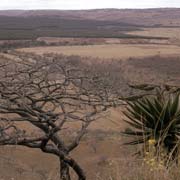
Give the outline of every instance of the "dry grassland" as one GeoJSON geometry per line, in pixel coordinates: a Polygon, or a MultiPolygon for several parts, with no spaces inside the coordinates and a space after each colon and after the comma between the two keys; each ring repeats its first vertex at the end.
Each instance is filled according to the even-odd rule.
{"type": "Polygon", "coordinates": [[[106,58],[111,58],[126,59],[132,57],[144,57],[158,55],[180,55],[180,47],[173,45],[159,45],[153,44],[155,45],[150,44],[146,45],[146,44],[142,45],[138,44],[134,45],[128,44],[112,44],[110,45],[98,45],[78,46],[65,46],[45,47],[25,48],[19,49],[19,51],[27,52],[31,52],[39,54],[50,53],[55,53],[69,55],[75,55],[91,57],[106,58]]]}
{"type": "Polygon", "coordinates": [[[141,30],[143,31],[135,31],[129,32],[126,34],[135,35],[147,36],[152,37],[165,37],[170,38],[170,43],[176,44],[180,45],[180,28],[145,28],[143,29],[141,30]]]}
{"type": "Polygon", "coordinates": [[[180,28],[143,28],[142,31],[135,31],[129,32],[126,34],[139,35],[148,36],[153,37],[151,36],[156,37],[161,37],[159,36],[164,37],[175,38],[180,39],[180,28]]]}
{"type": "MultiPolygon", "coordinates": [[[[88,180],[150,180],[148,179],[155,180],[162,179],[169,180],[173,178],[165,173],[157,176],[157,172],[142,171],[142,163],[130,155],[135,151],[130,147],[120,146],[124,140],[120,135],[120,131],[125,128],[126,125],[122,122],[123,116],[119,109],[111,109],[106,117],[94,122],[89,128],[89,133],[83,140],[78,148],[73,152],[73,156],[80,163],[87,173],[88,180]]],[[[96,58],[109,59],[115,58],[116,59],[141,58],[158,55],[168,57],[180,56],[180,47],[177,45],[163,44],[140,44],[113,44],[99,45],[77,46],[57,46],[26,48],[18,49],[18,51],[31,52],[39,54],[50,53],[55,53],[69,55],[77,55],[96,58]]],[[[0,147],[0,168],[1,172],[0,179],[10,180],[13,176],[15,180],[45,180],[49,178],[49,180],[54,180],[59,179],[57,175],[59,166],[57,159],[50,155],[44,154],[38,150],[34,150],[30,149],[17,147],[15,148],[0,147]]],[[[158,79],[160,81],[164,82],[164,79],[175,82],[179,81],[179,77],[178,70],[175,65],[173,67],[163,61],[154,62],[156,59],[150,63],[151,58],[144,61],[138,61],[137,59],[135,65],[130,59],[130,63],[126,64],[126,71],[124,75],[128,77],[133,77],[134,80],[140,80],[153,82],[158,79]],[[166,73],[169,67],[172,68],[170,74],[166,73]],[[176,69],[177,72],[173,72],[173,68],[176,69]],[[157,64],[157,68],[155,68],[155,64],[157,64]]],[[[136,32],[131,32],[139,35],[152,36],[158,36],[170,37],[170,44],[172,39],[180,39],[180,29],[164,28],[154,28],[150,29],[144,29],[144,31],[136,32]]],[[[174,64],[179,64],[178,58],[174,64]]],[[[129,61],[124,61],[125,63],[129,61]]]]}

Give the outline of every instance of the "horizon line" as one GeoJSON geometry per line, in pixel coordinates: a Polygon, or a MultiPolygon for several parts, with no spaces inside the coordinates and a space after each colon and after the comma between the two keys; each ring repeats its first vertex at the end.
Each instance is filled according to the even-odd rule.
{"type": "Polygon", "coordinates": [[[63,9],[49,8],[51,9],[46,8],[30,9],[18,9],[20,8],[14,9],[0,9],[0,11],[34,11],[43,10],[47,11],[48,10],[63,11],[79,11],[88,10],[86,11],[91,10],[107,10],[105,9],[109,10],[107,9],[112,10],[143,10],[158,9],[180,9],[180,7],[150,7],[148,8],[89,8],[89,9],[87,8],[83,9],[85,8],[81,9],[63,9]]]}

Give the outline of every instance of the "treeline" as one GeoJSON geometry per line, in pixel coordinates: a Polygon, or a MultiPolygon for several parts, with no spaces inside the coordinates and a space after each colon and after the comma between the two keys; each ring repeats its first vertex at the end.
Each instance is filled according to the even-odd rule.
{"type": "Polygon", "coordinates": [[[96,40],[83,40],[83,39],[78,41],[76,40],[72,41],[70,40],[66,40],[55,42],[50,42],[43,40],[14,40],[2,41],[0,44],[0,52],[4,52],[5,53],[9,50],[11,50],[19,48],[33,47],[40,46],[59,46],[80,45],[91,45],[96,44],[96,40]]]}
{"type": "Polygon", "coordinates": [[[5,53],[9,50],[15,49],[18,48],[28,47],[39,46],[43,46],[47,45],[47,43],[43,41],[37,41],[29,40],[25,40],[23,41],[5,41],[0,44],[0,52],[4,52],[5,53]]]}

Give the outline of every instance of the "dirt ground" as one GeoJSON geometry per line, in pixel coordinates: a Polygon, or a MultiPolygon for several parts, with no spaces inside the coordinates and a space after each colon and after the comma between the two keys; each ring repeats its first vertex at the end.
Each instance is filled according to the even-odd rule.
{"type": "MultiPolygon", "coordinates": [[[[94,179],[98,179],[98,177],[101,173],[101,178],[105,179],[104,172],[110,168],[110,164],[111,160],[115,159],[124,158],[120,156],[122,149],[122,143],[121,139],[120,132],[124,127],[122,120],[122,115],[119,109],[111,109],[109,115],[105,119],[101,119],[93,123],[89,128],[89,132],[84,138],[80,145],[72,154],[72,155],[82,166],[86,172],[88,179],[92,180],[94,179]]],[[[53,180],[59,179],[58,178],[59,163],[55,156],[45,154],[38,150],[34,150],[22,147],[0,147],[0,167],[1,171],[0,178],[6,180],[10,180],[12,177],[15,180],[42,180],[50,179],[53,180]]],[[[75,175],[73,179],[76,179],[75,175]]]]}

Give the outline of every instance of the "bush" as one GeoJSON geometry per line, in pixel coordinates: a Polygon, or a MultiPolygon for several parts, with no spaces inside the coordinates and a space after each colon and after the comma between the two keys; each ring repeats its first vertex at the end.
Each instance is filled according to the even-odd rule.
{"type": "Polygon", "coordinates": [[[122,133],[126,135],[135,137],[134,139],[126,144],[134,145],[144,143],[146,148],[149,143],[154,145],[156,151],[155,152],[158,156],[162,151],[166,152],[167,162],[166,160],[167,165],[174,160],[178,160],[178,152],[180,128],[180,114],[179,97],[179,93],[165,93],[160,92],[153,96],[148,96],[137,100],[132,102],[128,102],[128,107],[124,113],[128,119],[124,121],[129,124],[132,129],[128,131],[122,133]]]}

